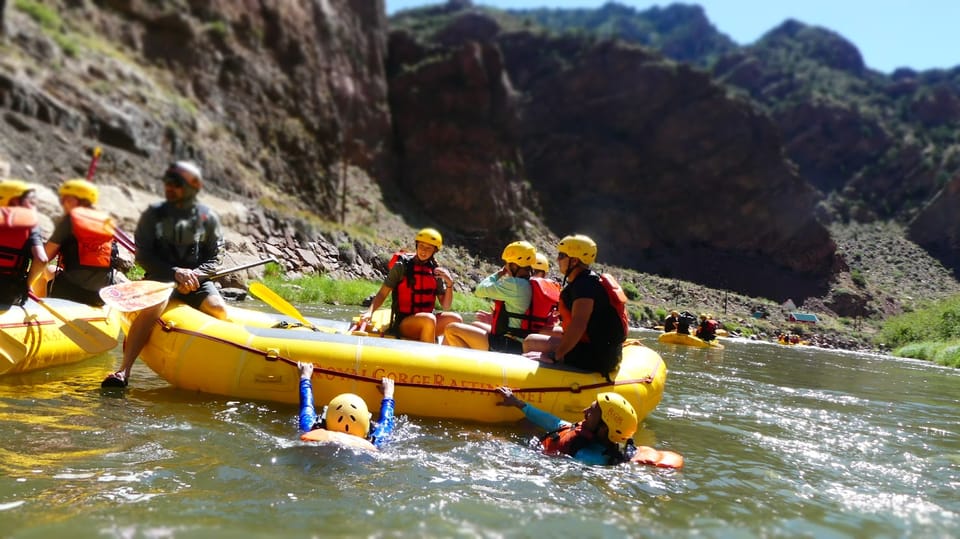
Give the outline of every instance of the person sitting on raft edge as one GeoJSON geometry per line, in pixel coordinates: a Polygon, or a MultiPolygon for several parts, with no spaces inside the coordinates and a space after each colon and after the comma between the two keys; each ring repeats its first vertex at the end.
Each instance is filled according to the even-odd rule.
{"type": "Polygon", "coordinates": [[[345,446],[373,451],[377,450],[387,443],[395,425],[394,380],[387,377],[382,378],[380,388],[384,396],[381,402],[379,418],[371,432],[371,414],[362,398],[352,393],[343,393],[333,398],[325,408],[322,416],[318,418],[314,404],[311,378],[314,370],[314,364],[309,362],[297,362],[300,378],[299,390],[300,400],[299,428],[302,440],[316,442],[330,442],[345,446]]]}

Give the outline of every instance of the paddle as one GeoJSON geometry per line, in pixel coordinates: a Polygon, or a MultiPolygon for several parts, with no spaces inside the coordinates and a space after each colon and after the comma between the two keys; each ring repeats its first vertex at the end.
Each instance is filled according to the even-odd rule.
{"type": "Polygon", "coordinates": [[[27,348],[25,344],[0,329],[0,374],[4,373],[15,366],[26,357],[27,352],[27,348]]]}
{"type": "Polygon", "coordinates": [[[37,296],[32,292],[28,291],[28,296],[65,324],[60,329],[63,334],[86,352],[92,354],[101,354],[114,348],[117,344],[116,336],[111,337],[86,320],[79,319],[69,320],[45,301],[37,296]]]}
{"type": "MultiPolygon", "coordinates": [[[[105,304],[121,312],[130,312],[137,311],[160,304],[168,299],[177,285],[173,282],[164,283],[156,281],[142,280],[118,284],[103,288],[98,292],[105,304]]],[[[244,270],[271,262],[280,263],[274,258],[267,258],[219,271],[211,275],[198,277],[200,281],[213,280],[235,272],[244,270]]]]}
{"type": "Polygon", "coordinates": [[[320,328],[311,323],[300,313],[298,309],[275,292],[262,283],[258,282],[251,282],[248,287],[250,293],[269,305],[277,311],[298,321],[304,326],[314,331],[321,331],[331,333],[336,333],[336,331],[328,328],[320,328]]]}

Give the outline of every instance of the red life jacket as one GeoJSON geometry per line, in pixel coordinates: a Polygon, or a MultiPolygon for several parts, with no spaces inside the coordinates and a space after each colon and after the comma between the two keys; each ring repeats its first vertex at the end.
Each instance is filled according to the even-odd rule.
{"type": "Polygon", "coordinates": [[[424,312],[432,313],[435,309],[437,292],[437,280],[433,270],[437,265],[435,261],[431,259],[424,263],[417,263],[414,254],[408,254],[401,251],[395,253],[387,267],[392,268],[395,263],[403,264],[405,271],[405,277],[393,291],[392,309],[395,315],[406,316],[417,313],[424,312]]]}
{"type": "Polygon", "coordinates": [[[532,293],[530,307],[523,313],[513,313],[505,310],[503,300],[495,300],[493,309],[491,326],[495,335],[504,335],[508,330],[513,334],[519,334],[526,335],[540,331],[546,324],[548,317],[558,304],[560,289],[559,283],[551,279],[536,277],[529,278],[532,293]],[[510,318],[517,318],[521,320],[521,328],[510,328],[508,322],[510,318]]]}
{"type": "Polygon", "coordinates": [[[70,211],[69,215],[76,244],[64,247],[63,268],[72,269],[78,266],[89,268],[111,268],[115,251],[114,238],[114,224],[112,219],[108,214],[91,208],[78,207],[70,211]]]}
{"type": "Polygon", "coordinates": [[[623,328],[624,339],[629,332],[629,322],[626,310],[627,297],[616,279],[611,274],[605,273],[600,275],[600,280],[608,296],[611,305],[616,312],[619,318],[623,328]]]}
{"type": "Polygon", "coordinates": [[[37,215],[34,209],[20,207],[0,207],[0,274],[24,277],[29,263],[32,257],[27,243],[32,229],[37,223],[37,215]]]}
{"type": "MultiPolygon", "coordinates": [[[[599,281],[606,293],[609,305],[613,310],[620,323],[622,332],[620,340],[622,342],[626,337],[629,327],[628,317],[626,311],[626,305],[627,299],[625,294],[617,281],[612,275],[605,273],[600,275],[592,271],[588,271],[581,274],[580,278],[593,278],[599,281]]],[[[565,330],[572,319],[572,308],[560,300],[559,307],[561,318],[561,323],[565,330]]],[[[585,331],[582,336],[579,342],[589,342],[588,332],[585,331]]],[[[594,309],[603,308],[602,306],[594,305],[594,309]]]]}
{"type": "Polygon", "coordinates": [[[595,439],[594,432],[582,430],[582,421],[578,423],[561,427],[554,431],[548,433],[541,438],[544,453],[552,455],[564,454],[565,455],[573,456],[581,449],[592,443],[595,439]]]}

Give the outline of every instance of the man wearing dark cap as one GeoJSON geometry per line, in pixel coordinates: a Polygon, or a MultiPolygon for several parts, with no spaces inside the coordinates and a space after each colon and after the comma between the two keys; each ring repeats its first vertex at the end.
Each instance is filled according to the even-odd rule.
{"type": "MultiPolygon", "coordinates": [[[[165,201],[153,204],[142,214],[135,231],[136,261],[145,271],[145,279],[178,283],[172,297],[219,319],[226,319],[226,304],[212,281],[200,282],[200,278],[215,273],[220,263],[220,256],[224,243],[218,217],[210,208],[197,202],[197,195],[202,187],[202,172],[194,162],[179,161],[170,165],[163,176],[165,201]]],[[[108,377],[102,383],[102,387],[126,387],[132,366],[149,339],[150,333],[168,303],[164,302],[159,305],[140,311],[132,323],[125,342],[122,368],[108,377]]]]}

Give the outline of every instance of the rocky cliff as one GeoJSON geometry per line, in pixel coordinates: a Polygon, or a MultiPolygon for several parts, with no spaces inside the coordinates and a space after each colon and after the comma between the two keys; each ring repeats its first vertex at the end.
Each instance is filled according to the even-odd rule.
{"type": "MultiPolygon", "coordinates": [[[[650,23],[626,25],[644,46],[608,39],[614,32],[550,34],[537,27],[537,18],[478,9],[465,0],[407,13],[387,21],[382,0],[267,1],[21,0],[4,6],[0,64],[1,153],[13,162],[14,175],[49,185],[85,171],[91,146],[106,146],[97,181],[115,185],[127,201],[128,225],[139,212],[133,190],[158,193],[157,174],[171,158],[195,158],[206,168],[210,193],[225,199],[237,237],[301,265],[327,271],[347,252],[364,251],[343,234],[321,238],[319,221],[358,228],[394,247],[414,226],[441,226],[450,242],[488,256],[519,235],[548,247],[556,237],[576,231],[593,235],[601,245],[600,261],[776,299],[824,296],[845,272],[847,262],[821,221],[892,219],[915,223],[915,234],[934,250],[950,250],[934,223],[955,217],[932,202],[956,166],[943,121],[957,109],[952,74],[902,72],[886,78],[864,67],[857,51],[837,35],[788,21],[752,47],[740,48],[714,30],[700,10],[677,6],[651,12],[650,23]],[[898,108],[878,110],[874,89],[879,87],[898,108]],[[863,99],[843,102],[840,89],[863,99]]],[[[630,11],[610,4],[594,14],[627,17],[630,11]]]]}

